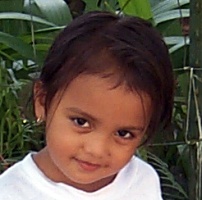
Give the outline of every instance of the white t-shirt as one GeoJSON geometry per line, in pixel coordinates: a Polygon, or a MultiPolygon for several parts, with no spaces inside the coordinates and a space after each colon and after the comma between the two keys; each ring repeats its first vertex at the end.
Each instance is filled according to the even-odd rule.
{"type": "Polygon", "coordinates": [[[47,178],[37,166],[33,160],[31,154],[28,154],[24,159],[13,166],[3,173],[0,177],[0,200],[162,200],[159,180],[158,176],[153,168],[145,162],[134,156],[131,160],[118,174],[112,183],[101,189],[94,192],[87,192],[80,190],[68,185],[62,183],[58,183],[54,182],[47,178]]]}

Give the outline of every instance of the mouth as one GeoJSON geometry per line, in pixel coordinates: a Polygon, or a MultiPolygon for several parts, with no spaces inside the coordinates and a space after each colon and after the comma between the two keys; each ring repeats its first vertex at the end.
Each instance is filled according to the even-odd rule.
{"type": "Polygon", "coordinates": [[[100,168],[102,166],[100,164],[90,163],[92,162],[85,161],[75,158],[75,160],[78,164],[80,168],[86,171],[92,172],[100,168]]]}

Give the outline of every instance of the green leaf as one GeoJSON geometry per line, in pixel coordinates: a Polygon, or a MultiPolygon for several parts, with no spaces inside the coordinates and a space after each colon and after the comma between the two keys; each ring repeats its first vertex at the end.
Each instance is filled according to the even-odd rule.
{"type": "Polygon", "coordinates": [[[82,0],[86,3],[85,12],[86,12],[98,10],[102,10],[98,7],[98,1],[100,0],[82,0]]]}
{"type": "Polygon", "coordinates": [[[35,59],[34,55],[33,50],[31,46],[32,45],[29,45],[23,42],[21,39],[14,37],[11,35],[1,32],[0,33],[0,43],[2,43],[8,46],[13,49],[26,58],[28,58],[34,60],[35,60],[34,57],[35,59]]]}
{"type": "Polygon", "coordinates": [[[60,0],[56,0],[58,1],[52,0],[45,1],[43,0],[35,0],[30,3],[28,0],[26,0],[25,3],[24,10],[28,13],[30,14],[31,13],[35,15],[45,19],[48,20],[48,21],[58,25],[65,25],[69,23],[72,19],[72,17],[69,8],[65,2],[66,1],[60,0]]]}
{"type": "Polygon", "coordinates": [[[185,39],[187,44],[188,42],[189,44],[189,40],[185,38],[182,36],[170,36],[168,37],[164,37],[164,41],[165,41],[167,45],[174,45],[179,43],[183,43],[184,42],[185,44],[185,39]]]}
{"type": "Polygon", "coordinates": [[[109,11],[115,13],[118,9],[118,4],[117,0],[105,0],[100,3],[102,3],[100,7],[101,7],[102,11],[103,10],[109,11]]]}
{"type": "Polygon", "coordinates": [[[181,90],[182,95],[186,97],[187,97],[189,85],[189,76],[186,72],[185,70],[185,72],[179,75],[178,78],[178,84],[181,90]]]}
{"type": "MultiPolygon", "coordinates": [[[[0,22],[0,30],[1,30],[8,33],[13,35],[17,35],[23,32],[24,30],[24,24],[26,24],[21,22],[23,21],[8,20],[4,20],[0,22]]],[[[21,13],[23,9],[24,0],[0,0],[0,13],[3,12],[17,12],[21,13]]]]}
{"type": "Polygon", "coordinates": [[[9,12],[13,11],[17,12],[21,12],[23,8],[24,0],[0,0],[0,12],[9,12]]]}
{"type": "Polygon", "coordinates": [[[159,14],[154,16],[154,21],[156,25],[158,24],[166,21],[175,19],[184,17],[188,17],[190,16],[190,12],[189,9],[180,9],[182,10],[176,9],[178,10],[173,10],[165,12],[159,14]]]}
{"type": "Polygon", "coordinates": [[[179,6],[179,5],[182,6],[189,3],[190,0],[165,0],[158,3],[158,4],[153,7],[152,6],[152,11],[154,15],[161,14],[159,13],[164,13],[166,11],[172,10],[180,7],[179,6]]]}
{"type": "Polygon", "coordinates": [[[173,37],[171,36],[169,37],[164,37],[164,39],[167,45],[173,45],[173,46],[169,48],[169,52],[170,54],[185,46],[185,45],[189,45],[190,41],[189,42],[189,38],[186,38],[182,36],[177,36],[173,37]]]}
{"type": "Polygon", "coordinates": [[[55,27],[50,27],[42,29],[39,29],[34,32],[37,33],[50,33],[56,31],[58,31],[59,29],[59,31],[65,28],[65,26],[57,26],[55,27]]]}
{"type": "Polygon", "coordinates": [[[149,0],[118,0],[120,6],[123,13],[125,13],[127,15],[137,16],[146,19],[151,19],[153,16],[151,9],[150,3],[149,0]]]}
{"type": "Polygon", "coordinates": [[[153,165],[157,172],[160,172],[160,175],[159,173],[162,183],[161,181],[161,186],[163,191],[163,195],[169,197],[167,198],[172,199],[172,195],[176,196],[177,199],[188,199],[188,197],[186,193],[182,187],[179,183],[175,181],[173,174],[168,170],[168,167],[166,163],[165,163],[155,155],[152,153],[148,151],[147,154],[148,152],[149,163],[153,165]],[[172,193],[170,194],[164,193],[170,188],[172,188],[172,193]],[[165,179],[167,181],[164,183],[165,179]]]}
{"type": "Polygon", "coordinates": [[[7,19],[19,20],[32,21],[38,23],[45,24],[43,25],[54,26],[52,27],[56,26],[55,24],[41,18],[36,16],[32,16],[28,14],[26,14],[15,12],[4,12],[0,13],[0,20],[6,20],[4,19],[8,20],[7,19]]]}

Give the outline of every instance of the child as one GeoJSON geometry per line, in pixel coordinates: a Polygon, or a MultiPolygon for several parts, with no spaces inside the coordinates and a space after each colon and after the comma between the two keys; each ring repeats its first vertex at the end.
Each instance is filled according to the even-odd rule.
{"type": "Polygon", "coordinates": [[[52,46],[47,57],[39,79],[34,86],[34,108],[37,121],[44,121],[46,133],[46,147],[39,152],[30,153],[20,162],[16,164],[0,176],[0,200],[7,200],[103,200],[162,200],[160,189],[159,178],[152,167],[134,155],[135,150],[141,145],[151,139],[160,124],[166,125],[170,120],[172,111],[173,97],[173,78],[172,69],[167,49],[161,37],[149,23],[136,17],[122,17],[106,12],[91,12],[77,18],[59,34],[52,46]]]}

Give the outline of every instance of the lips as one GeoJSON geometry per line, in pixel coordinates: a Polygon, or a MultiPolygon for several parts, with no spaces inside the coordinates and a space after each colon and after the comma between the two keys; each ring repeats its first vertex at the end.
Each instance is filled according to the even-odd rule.
{"type": "Polygon", "coordinates": [[[87,161],[85,161],[75,158],[76,162],[78,163],[79,167],[86,171],[87,171],[91,172],[96,170],[100,168],[101,166],[102,165],[92,163],[87,161]]]}

